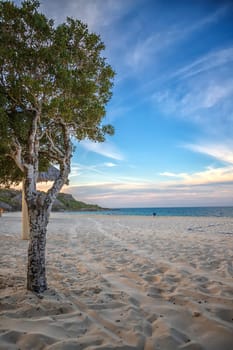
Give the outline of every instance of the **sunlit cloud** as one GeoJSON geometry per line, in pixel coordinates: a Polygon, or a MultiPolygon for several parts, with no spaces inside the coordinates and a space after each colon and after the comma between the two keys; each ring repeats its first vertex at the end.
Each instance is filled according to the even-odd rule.
{"type": "Polygon", "coordinates": [[[233,191],[233,178],[231,183],[198,184],[194,186],[190,184],[178,183],[180,184],[160,184],[162,183],[152,185],[148,184],[137,183],[131,184],[121,184],[103,183],[95,186],[85,185],[69,187],[64,191],[71,193],[79,200],[83,200],[92,203],[96,203],[105,207],[123,207],[168,206],[191,206],[200,205],[200,201],[204,205],[232,205],[233,191]]]}
{"type": "Polygon", "coordinates": [[[224,162],[228,163],[233,164],[233,152],[232,147],[222,144],[196,144],[187,144],[185,147],[193,151],[205,154],[224,162]]]}
{"type": "MultiPolygon", "coordinates": [[[[117,136],[114,142],[94,143],[87,141],[80,142],[80,150],[74,156],[70,177],[70,186],[63,186],[63,191],[72,193],[77,199],[108,207],[129,206],[171,206],[194,205],[233,205],[233,165],[232,138],[233,112],[233,56],[232,35],[223,32],[225,28],[231,29],[229,10],[230,2],[216,2],[214,6],[196,5],[194,1],[180,10],[174,6],[174,13],[160,1],[126,0],[117,1],[113,0],[67,0],[65,4],[62,0],[42,1],[42,10],[58,24],[64,21],[66,16],[77,18],[88,24],[89,29],[99,34],[106,45],[104,55],[117,73],[112,98],[107,108],[107,121],[116,125],[117,136]],[[160,152],[156,137],[151,131],[157,128],[161,131],[164,143],[169,136],[166,151],[160,152]],[[143,154],[155,153],[145,161],[145,169],[139,169],[144,161],[134,161],[142,156],[138,154],[139,142],[143,154]],[[125,139],[126,126],[130,128],[127,132],[138,134],[137,145],[129,144],[134,138],[125,139]],[[128,161],[135,164],[135,169],[129,169],[122,150],[126,150],[128,161]],[[172,134],[166,127],[170,127],[168,118],[172,118],[172,134]],[[171,165],[165,158],[169,157],[174,154],[171,165]],[[193,152],[187,162],[187,149],[193,152]],[[178,159],[184,159],[183,163],[178,165],[178,159]],[[156,152],[156,169],[153,163],[156,152]],[[120,138],[122,130],[124,137],[120,138]]],[[[40,185],[45,189],[52,185],[44,183],[40,185]]]]}
{"type": "MultiPolygon", "coordinates": [[[[113,206],[118,207],[124,203],[124,206],[135,206],[135,203],[145,206],[162,205],[160,206],[169,205],[197,205],[201,201],[203,205],[216,205],[220,203],[223,205],[231,205],[231,198],[233,198],[233,155],[232,148],[216,144],[208,144],[204,145],[198,144],[190,144],[184,146],[194,152],[203,153],[216,159],[226,165],[223,166],[209,166],[200,171],[192,172],[183,172],[165,171],[158,174],[156,181],[149,181],[144,178],[129,176],[123,176],[116,173],[106,177],[106,182],[103,176],[99,179],[96,176],[96,181],[88,183],[83,182],[79,185],[75,184],[64,190],[74,194],[78,199],[98,204],[109,207],[113,206]]],[[[114,168],[115,163],[110,162],[106,162],[98,165],[114,168]]],[[[94,171],[98,168],[96,165],[96,169],[91,169],[94,171]]]]}
{"type": "Polygon", "coordinates": [[[161,176],[178,178],[181,180],[177,180],[169,183],[171,184],[169,185],[182,185],[180,184],[192,186],[193,185],[212,184],[233,182],[233,166],[229,166],[227,167],[220,167],[216,168],[212,167],[208,167],[204,170],[202,171],[189,174],[187,173],[179,173],[175,174],[167,173],[161,173],[161,176]]]}

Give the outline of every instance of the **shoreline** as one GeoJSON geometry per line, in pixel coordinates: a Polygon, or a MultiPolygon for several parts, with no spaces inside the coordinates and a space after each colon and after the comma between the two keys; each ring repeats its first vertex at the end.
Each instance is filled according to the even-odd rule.
{"type": "Polygon", "coordinates": [[[149,349],[231,350],[233,342],[233,269],[232,265],[233,255],[232,246],[233,218],[215,217],[157,217],[92,214],[77,215],[78,219],[72,214],[52,212],[49,225],[47,239],[47,275],[49,288],[40,298],[25,290],[25,280],[27,260],[27,242],[20,239],[21,224],[20,219],[22,213],[8,213],[0,218],[1,231],[0,242],[1,263],[0,268],[0,348],[25,350],[118,349],[124,350],[133,349],[149,349]]]}
{"type": "MultiPolygon", "coordinates": [[[[187,218],[191,217],[202,218],[233,218],[233,206],[196,206],[192,207],[156,207],[134,208],[102,208],[97,210],[95,209],[86,209],[86,208],[75,210],[52,210],[51,214],[78,215],[93,215],[116,216],[122,217],[120,216],[151,217],[183,217],[187,218]]],[[[13,213],[17,214],[22,211],[6,211],[3,215],[13,213]]]]}

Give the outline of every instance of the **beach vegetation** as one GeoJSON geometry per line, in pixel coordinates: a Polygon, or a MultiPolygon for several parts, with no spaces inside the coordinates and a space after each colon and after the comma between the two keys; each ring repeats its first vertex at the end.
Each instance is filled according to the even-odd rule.
{"type": "Polygon", "coordinates": [[[114,76],[114,72],[102,53],[105,47],[99,36],[88,31],[87,25],[78,20],[68,17],[65,22],[56,26],[53,21],[39,12],[40,3],[35,0],[23,1],[19,7],[11,1],[0,1],[0,8],[0,183],[7,185],[22,181],[25,195],[30,226],[30,236],[28,254],[27,289],[39,293],[47,290],[45,254],[47,227],[52,206],[59,192],[68,181],[75,142],[87,139],[97,142],[103,142],[106,136],[115,133],[112,126],[103,124],[106,111],[106,105],[110,99],[114,76]],[[37,183],[39,172],[48,169],[51,164],[59,170],[58,176],[54,179],[50,188],[46,193],[38,192],[37,183]]]}
{"type": "MultiPolygon", "coordinates": [[[[57,197],[52,206],[52,211],[72,212],[83,211],[101,211],[106,209],[94,204],[86,203],[81,201],[77,201],[71,194],[65,193],[58,193],[57,197]]],[[[22,211],[22,191],[13,189],[0,188],[0,207],[4,207],[6,211],[22,211]]]]}

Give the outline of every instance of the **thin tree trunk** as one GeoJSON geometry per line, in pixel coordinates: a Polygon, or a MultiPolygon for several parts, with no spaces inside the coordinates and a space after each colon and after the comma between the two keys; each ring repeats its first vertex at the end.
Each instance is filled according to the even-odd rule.
{"type": "Polygon", "coordinates": [[[39,140],[36,134],[37,121],[40,115],[36,115],[32,127],[29,143],[29,161],[25,166],[26,170],[26,177],[24,186],[30,224],[30,240],[28,250],[28,261],[27,284],[27,289],[37,293],[43,293],[47,288],[45,255],[46,243],[46,232],[52,205],[57,195],[66,181],[67,181],[70,170],[70,162],[72,151],[69,129],[62,123],[65,145],[65,154],[62,153],[59,161],[60,169],[60,174],[46,194],[39,193],[36,188],[37,179],[38,177],[39,155],[38,151],[39,147],[39,140]]]}
{"type": "Polygon", "coordinates": [[[42,293],[47,289],[46,270],[45,254],[46,246],[46,234],[50,211],[43,208],[38,208],[35,210],[29,210],[30,226],[30,240],[28,250],[28,261],[27,284],[27,289],[34,292],[38,293],[42,293]]]}

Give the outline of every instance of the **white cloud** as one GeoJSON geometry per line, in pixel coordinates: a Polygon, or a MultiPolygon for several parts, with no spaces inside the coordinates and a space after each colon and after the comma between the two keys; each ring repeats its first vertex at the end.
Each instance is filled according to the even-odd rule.
{"type": "Polygon", "coordinates": [[[96,179],[100,174],[100,178],[111,176],[112,176],[105,172],[106,168],[112,168],[117,166],[118,165],[112,162],[97,163],[95,164],[89,165],[73,162],[71,166],[71,172],[69,176],[70,179],[75,182],[79,182],[79,181],[83,182],[84,179],[88,180],[94,176],[96,179]]]}
{"type": "Polygon", "coordinates": [[[71,171],[69,177],[69,178],[73,177],[77,177],[77,176],[81,175],[81,167],[78,165],[72,165],[71,167],[71,171]]]}
{"type": "Polygon", "coordinates": [[[115,145],[109,141],[106,141],[102,143],[96,143],[89,140],[85,140],[80,142],[80,145],[87,150],[95,153],[99,154],[108,158],[111,158],[117,160],[123,160],[124,158],[123,154],[119,151],[115,145]]]}
{"type": "Polygon", "coordinates": [[[217,159],[223,162],[225,162],[233,165],[233,152],[232,147],[226,145],[220,144],[202,144],[204,145],[198,144],[187,144],[185,147],[193,151],[205,154],[217,159]]]}
{"type": "Polygon", "coordinates": [[[212,147],[208,146],[204,147],[196,145],[188,145],[189,148],[196,152],[202,152],[212,156],[222,161],[227,161],[228,165],[217,167],[210,166],[196,172],[186,172],[178,173],[167,171],[159,173],[160,177],[155,181],[149,181],[145,179],[133,177],[111,176],[104,178],[95,177],[95,182],[86,181],[79,185],[70,186],[65,190],[74,194],[78,199],[99,204],[106,207],[119,207],[123,206],[127,207],[156,206],[172,206],[213,205],[233,205],[233,159],[231,149],[222,149],[220,151],[218,146],[212,147]]]}
{"type": "Polygon", "coordinates": [[[216,22],[227,13],[228,10],[231,10],[231,6],[228,4],[221,4],[223,5],[216,10],[216,11],[209,14],[190,26],[188,29],[191,32],[197,31],[203,28],[204,27],[216,22]]]}
{"type": "MultiPolygon", "coordinates": [[[[178,180],[170,182],[166,182],[166,186],[169,185],[184,185],[188,186],[201,185],[213,184],[233,182],[233,166],[228,166],[224,167],[208,167],[204,170],[199,172],[190,173],[181,173],[173,174],[173,177],[181,178],[178,180]]],[[[162,173],[163,176],[167,176],[166,174],[162,173]]]]}
{"type": "Polygon", "coordinates": [[[152,95],[151,100],[156,107],[166,116],[170,118],[176,118],[195,125],[199,127],[199,132],[207,138],[212,139],[220,143],[225,144],[227,139],[232,138],[233,115],[233,77],[232,73],[233,67],[233,48],[227,52],[222,51],[217,56],[219,59],[217,64],[214,57],[208,56],[199,67],[198,74],[195,65],[179,73],[180,80],[174,81],[175,87],[172,83],[170,87],[171,80],[168,81],[166,87],[157,91],[152,95]],[[211,64],[212,59],[217,65],[211,64]]]}
{"type": "MultiPolygon", "coordinates": [[[[126,54],[126,63],[134,70],[140,70],[147,65],[152,64],[154,70],[164,52],[172,50],[183,41],[187,39],[196,32],[203,30],[203,28],[219,20],[227,12],[228,6],[223,6],[216,11],[190,24],[185,19],[181,19],[179,25],[175,25],[172,23],[167,23],[166,29],[162,29],[155,27],[154,31],[144,38],[136,33],[133,35],[138,38],[135,44],[131,46],[128,54],[126,54]]],[[[219,64],[223,64],[225,60],[233,60],[230,50],[226,51],[223,50],[219,55],[215,53],[209,57],[205,57],[177,71],[173,76],[177,76],[187,74],[191,74],[190,69],[194,74],[194,69],[201,71],[199,65],[204,65],[207,70],[207,63],[211,62],[210,66],[214,67],[219,64]]]]}
{"type": "Polygon", "coordinates": [[[233,61],[233,47],[229,47],[211,52],[195,60],[191,63],[181,68],[175,72],[169,77],[172,78],[176,77],[182,79],[186,79],[209,71],[232,63],[233,61]]]}
{"type": "Polygon", "coordinates": [[[113,167],[116,167],[117,165],[115,163],[107,162],[103,164],[107,167],[111,167],[109,168],[113,167]]]}
{"type": "Polygon", "coordinates": [[[179,36],[176,31],[169,31],[152,34],[145,38],[140,38],[136,43],[136,45],[132,46],[129,52],[126,56],[126,61],[127,65],[131,67],[134,70],[140,70],[147,65],[153,62],[154,66],[158,58],[156,56],[170,46],[175,44],[179,36]]]}
{"type": "Polygon", "coordinates": [[[176,178],[186,178],[188,175],[185,173],[181,173],[165,172],[161,172],[163,173],[158,174],[163,177],[176,178]]]}
{"type": "Polygon", "coordinates": [[[204,108],[208,108],[212,107],[219,102],[228,96],[233,92],[233,81],[232,81],[227,85],[224,84],[224,86],[220,85],[215,85],[209,86],[207,90],[204,94],[202,105],[204,108]]]}
{"type": "Polygon", "coordinates": [[[41,0],[41,9],[47,13],[48,13],[51,18],[55,18],[57,23],[63,22],[67,16],[79,19],[88,24],[91,31],[99,32],[103,28],[111,25],[127,12],[132,6],[135,6],[135,1],[131,0],[120,1],[110,0],[101,1],[97,0],[66,0],[65,2],[62,0],[49,0],[51,1],[41,0]]]}
{"type": "MultiPolygon", "coordinates": [[[[217,107],[216,109],[220,107],[224,104],[227,106],[233,96],[233,79],[219,76],[217,73],[213,73],[211,77],[207,76],[203,76],[194,80],[179,85],[175,91],[170,89],[154,93],[152,96],[152,100],[154,100],[166,114],[175,115],[181,117],[189,118],[196,121],[195,114],[201,113],[204,118],[204,112],[208,112],[208,109],[217,107]]],[[[213,113],[209,116],[213,119],[214,114],[213,113]]],[[[218,115],[218,119],[223,117],[223,115],[218,115]]]]}
{"type": "Polygon", "coordinates": [[[107,207],[122,207],[167,206],[223,205],[232,205],[233,191],[233,170],[231,167],[231,175],[225,183],[226,177],[222,179],[223,170],[219,169],[218,182],[216,182],[216,177],[217,169],[210,169],[198,174],[194,174],[190,175],[190,179],[180,180],[182,181],[151,183],[146,182],[116,183],[112,183],[108,182],[91,185],[85,185],[69,187],[65,191],[73,194],[77,199],[101,205],[107,207]],[[211,174],[213,181],[206,181],[211,174]]]}

